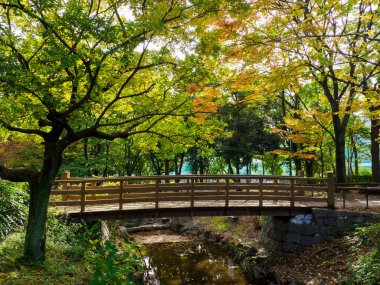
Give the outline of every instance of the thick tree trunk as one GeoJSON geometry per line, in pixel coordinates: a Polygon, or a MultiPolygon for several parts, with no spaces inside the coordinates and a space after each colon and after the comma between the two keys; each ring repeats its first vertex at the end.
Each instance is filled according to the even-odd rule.
{"type": "Polygon", "coordinates": [[[306,177],[313,177],[314,175],[314,168],[315,160],[311,159],[312,160],[305,160],[305,165],[306,177]]]}
{"type": "Polygon", "coordinates": [[[49,179],[43,179],[43,181],[36,181],[30,183],[30,198],[29,209],[28,222],[26,232],[24,248],[24,259],[28,261],[45,261],[46,231],[46,221],[49,198],[51,189],[52,183],[49,179]]]}
{"type": "Polygon", "coordinates": [[[29,182],[30,190],[30,198],[28,220],[25,239],[24,250],[24,259],[28,261],[45,261],[46,235],[46,221],[49,199],[52,185],[56,175],[62,162],[62,153],[57,148],[55,144],[45,145],[44,163],[41,171],[39,175],[29,182]]]}
{"type": "Polygon", "coordinates": [[[380,158],[379,143],[378,138],[379,140],[380,130],[380,120],[375,119],[371,119],[371,152],[372,172],[372,178],[373,182],[380,182],[380,158]]]}
{"type": "Polygon", "coordinates": [[[335,151],[336,171],[337,183],[344,183],[346,179],[346,173],[345,152],[345,132],[340,130],[335,130],[335,151]]]}

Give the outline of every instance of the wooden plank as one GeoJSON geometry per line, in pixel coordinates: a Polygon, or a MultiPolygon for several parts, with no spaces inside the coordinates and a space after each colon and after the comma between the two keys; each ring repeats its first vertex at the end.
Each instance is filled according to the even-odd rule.
{"type": "Polygon", "coordinates": [[[77,200],[79,201],[52,201],[48,204],[55,206],[79,206],[81,205],[81,201],[77,200]]]}
{"type": "Polygon", "coordinates": [[[225,196],[225,191],[221,192],[222,191],[217,192],[219,191],[194,191],[194,195],[199,196],[215,195],[220,195],[225,196]]]}
{"type": "Polygon", "coordinates": [[[86,187],[86,194],[94,194],[92,195],[97,194],[119,194],[120,190],[120,188],[116,188],[110,189],[111,188],[99,189],[93,189],[95,190],[87,189],[86,187]]]}
{"type": "Polygon", "coordinates": [[[294,199],[294,201],[307,202],[327,202],[327,198],[314,197],[300,196],[296,196],[292,199],[294,199]]]}
{"type": "Polygon", "coordinates": [[[262,207],[263,203],[263,178],[260,178],[259,183],[259,206],[262,207]]]}
{"type": "Polygon", "coordinates": [[[136,194],[130,194],[125,197],[129,198],[156,198],[157,196],[157,195],[154,191],[154,193],[136,194]]]}
{"type": "Polygon", "coordinates": [[[230,200],[235,200],[233,201],[240,200],[258,200],[260,199],[259,195],[247,195],[231,196],[230,194],[229,199],[230,200]]]}
{"type": "Polygon", "coordinates": [[[180,196],[176,197],[159,197],[159,201],[171,201],[175,202],[182,201],[191,201],[191,196],[180,196]]]}
{"type": "Polygon", "coordinates": [[[85,190],[86,192],[86,183],[84,182],[82,182],[81,187],[81,212],[84,212],[85,210],[86,195],[85,190]]]}
{"type": "Polygon", "coordinates": [[[123,208],[123,187],[124,181],[120,181],[119,196],[119,210],[122,210],[123,208]]]}
{"type": "Polygon", "coordinates": [[[194,208],[194,189],[195,191],[194,179],[191,179],[191,198],[190,207],[193,208],[194,208]]]}
{"type": "MultiPolygon", "coordinates": [[[[51,193],[51,195],[66,195],[64,196],[71,195],[80,195],[81,193],[81,191],[79,190],[52,190],[51,193]]],[[[66,200],[68,199],[65,196],[66,200]]]]}
{"type": "Polygon", "coordinates": [[[226,182],[225,189],[226,189],[225,194],[225,207],[227,208],[229,205],[229,189],[230,191],[229,183],[229,179],[226,179],[225,182],[226,182]]]}
{"type": "Polygon", "coordinates": [[[196,201],[201,201],[218,200],[224,200],[224,201],[226,200],[226,196],[224,195],[220,196],[222,195],[213,195],[211,196],[201,196],[203,197],[194,196],[193,200],[196,201]]]}
{"type": "Polygon", "coordinates": [[[311,191],[318,192],[326,192],[327,194],[327,186],[318,186],[320,187],[312,186],[296,186],[295,184],[294,189],[294,190],[299,191],[308,191],[313,192],[311,191]]]}
{"type": "Polygon", "coordinates": [[[366,191],[364,190],[368,188],[364,187],[347,187],[337,186],[337,190],[353,191],[366,191]]]}
{"type": "Polygon", "coordinates": [[[89,200],[95,200],[110,199],[118,199],[119,195],[113,194],[115,195],[105,195],[95,196],[87,197],[86,195],[86,201],[89,200]]]}
{"type": "Polygon", "coordinates": [[[136,203],[153,202],[156,203],[157,200],[155,196],[154,198],[127,198],[123,198],[123,203],[127,203],[131,204],[136,203]]]}
{"type": "Polygon", "coordinates": [[[295,181],[293,180],[291,180],[290,183],[290,206],[293,207],[295,206],[294,196],[295,198],[294,188],[295,184],[294,186],[295,181]]]}
{"type": "Polygon", "coordinates": [[[139,185],[132,184],[128,184],[128,187],[124,188],[123,190],[124,192],[133,193],[139,193],[150,192],[154,192],[156,188],[155,184],[145,184],[141,186],[139,185]]]}
{"type": "Polygon", "coordinates": [[[259,191],[253,192],[236,192],[230,191],[229,194],[230,197],[235,196],[259,196],[259,191]]]}
{"type": "Polygon", "coordinates": [[[119,204],[120,202],[118,198],[116,199],[107,199],[91,200],[87,200],[85,201],[85,205],[100,205],[105,204],[103,205],[110,204],[119,204]]]}
{"type": "MultiPolygon", "coordinates": [[[[293,177],[282,176],[264,175],[247,175],[225,174],[220,175],[186,175],[152,176],[144,176],[122,177],[94,178],[86,178],[85,181],[90,183],[91,182],[113,182],[117,183],[122,180],[125,181],[150,181],[155,182],[157,179],[162,180],[169,180],[173,181],[177,180],[186,181],[186,179],[210,180],[214,181],[218,179],[247,179],[258,180],[262,178],[266,180],[273,180],[277,179],[281,181],[288,181],[295,178],[293,177]]],[[[54,181],[57,183],[81,183],[83,180],[83,178],[71,178],[69,179],[63,179],[54,181]]],[[[307,181],[326,181],[326,178],[297,178],[299,180],[301,179],[307,181]]]]}
{"type": "Polygon", "coordinates": [[[191,189],[191,185],[190,184],[188,185],[183,183],[181,184],[172,184],[174,185],[166,184],[160,184],[158,189],[160,190],[158,191],[178,191],[187,190],[191,189]]]}
{"type": "MultiPolygon", "coordinates": [[[[266,184],[262,186],[263,189],[268,190],[290,190],[290,186],[288,185],[270,185],[266,184]]],[[[290,180],[293,181],[295,180],[290,180]]]]}
{"type": "Polygon", "coordinates": [[[289,201],[289,195],[285,196],[269,196],[263,195],[262,198],[262,200],[273,201],[289,201]]]}

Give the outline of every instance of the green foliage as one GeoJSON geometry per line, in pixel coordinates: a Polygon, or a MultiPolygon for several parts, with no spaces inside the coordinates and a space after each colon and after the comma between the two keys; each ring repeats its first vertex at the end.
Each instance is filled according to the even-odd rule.
{"type": "Polygon", "coordinates": [[[49,216],[49,224],[46,226],[51,229],[57,229],[49,232],[47,239],[47,251],[48,259],[43,263],[24,263],[22,259],[25,234],[21,229],[7,236],[0,244],[0,283],[3,284],[21,285],[26,284],[39,284],[43,285],[58,284],[68,284],[73,285],[88,284],[91,275],[84,263],[84,252],[89,248],[80,235],[75,238],[74,232],[84,225],[61,222],[49,216]]]}
{"type": "Polygon", "coordinates": [[[0,240],[8,234],[13,231],[19,226],[23,224],[27,216],[27,206],[28,196],[25,189],[24,184],[20,183],[17,184],[4,181],[0,181],[0,240]]]}
{"type": "Polygon", "coordinates": [[[217,217],[212,217],[210,218],[211,226],[216,229],[218,230],[225,231],[229,230],[232,224],[227,218],[228,217],[219,216],[215,216],[217,217]]]}
{"type": "Polygon", "coordinates": [[[352,178],[352,182],[356,183],[365,182],[372,182],[372,175],[370,174],[360,174],[358,175],[353,175],[352,178]]]}
{"type": "Polygon", "coordinates": [[[93,273],[93,277],[90,282],[90,285],[94,285],[111,284],[115,285],[122,284],[135,284],[136,274],[142,267],[141,257],[138,252],[136,243],[124,243],[122,249],[108,240],[98,249],[97,245],[100,243],[95,239],[92,243],[92,251],[88,252],[87,259],[93,273]]]}
{"type": "Polygon", "coordinates": [[[121,248],[111,242],[99,243],[99,224],[97,223],[90,225],[83,223],[70,223],[62,215],[59,219],[54,211],[49,211],[48,215],[47,224],[48,235],[47,238],[47,251],[48,259],[43,263],[37,263],[27,264],[22,261],[24,233],[20,230],[7,236],[0,244],[0,284],[41,284],[45,285],[56,284],[68,284],[72,285],[77,284],[133,284],[134,277],[141,268],[142,264],[140,256],[137,250],[137,244],[124,244],[121,248]]]}
{"type": "Polygon", "coordinates": [[[379,284],[380,280],[380,223],[378,223],[373,225],[365,227],[360,227],[356,229],[354,234],[350,241],[352,244],[352,250],[358,254],[357,258],[352,262],[348,264],[349,270],[349,276],[345,282],[347,284],[361,284],[366,285],[379,284]],[[363,246],[372,246],[375,248],[364,254],[361,249],[363,246]]]}

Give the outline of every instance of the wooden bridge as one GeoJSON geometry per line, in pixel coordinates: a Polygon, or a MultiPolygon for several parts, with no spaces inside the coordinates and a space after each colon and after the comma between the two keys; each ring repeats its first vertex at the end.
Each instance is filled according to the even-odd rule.
{"type": "Polygon", "coordinates": [[[69,173],[65,173],[64,178],[56,181],[57,187],[52,193],[51,204],[63,208],[74,218],[82,218],[86,220],[109,219],[120,219],[138,217],[210,216],[266,215],[287,216],[308,213],[314,207],[334,208],[334,178],[331,172],[326,179],[282,176],[234,175],[197,175],[163,176],[124,177],[110,178],[70,178],[69,173]]]}

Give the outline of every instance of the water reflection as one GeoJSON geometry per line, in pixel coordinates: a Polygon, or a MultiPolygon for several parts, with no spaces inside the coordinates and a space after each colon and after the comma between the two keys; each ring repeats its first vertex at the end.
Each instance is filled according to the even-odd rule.
{"type": "Polygon", "coordinates": [[[180,243],[151,244],[145,246],[145,262],[148,268],[145,273],[145,284],[162,285],[170,285],[189,284],[193,285],[210,284],[243,285],[247,284],[240,268],[236,266],[223,250],[219,247],[208,243],[196,242],[184,242],[180,243]]]}

